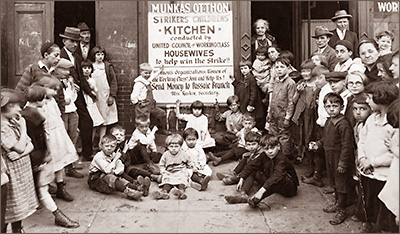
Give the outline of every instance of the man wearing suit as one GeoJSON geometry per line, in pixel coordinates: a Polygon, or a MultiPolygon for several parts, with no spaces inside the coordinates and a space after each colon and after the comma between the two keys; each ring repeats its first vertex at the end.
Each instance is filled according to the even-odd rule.
{"type": "Polygon", "coordinates": [[[328,70],[333,71],[335,66],[338,62],[334,49],[328,45],[328,43],[333,34],[324,26],[317,26],[315,29],[315,35],[311,37],[315,39],[318,49],[311,54],[311,57],[318,53],[323,55],[326,59],[328,64],[328,70]]]}
{"type": "MultiPolygon", "coordinates": [[[[64,33],[65,34],[60,34],[64,46],[61,50],[60,55],[61,58],[64,58],[70,61],[74,64],[70,71],[71,76],[73,76],[75,82],[80,88],[77,99],[75,103],[79,117],[79,127],[82,144],[82,150],[81,154],[85,160],[90,160],[93,154],[92,143],[92,139],[93,123],[91,118],[88,112],[85,101],[83,96],[83,92],[87,93],[91,95],[90,89],[89,85],[85,79],[81,79],[82,75],[81,67],[82,57],[75,53],[77,49],[80,38],[80,31],[78,28],[70,27],[66,27],[64,33]]],[[[77,178],[81,178],[84,176],[82,174],[77,172],[71,165],[66,166],[66,175],[77,178]]],[[[96,96],[93,97],[96,101],[96,96]]]]}
{"type": "Polygon", "coordinates": [[[80,28],[80,37],[81,39],[77,48],[76,53],[82,57],[84,59],[88,59],[88,58],[93,61],[93,58],[91,58],[90,53],[90,52],[93,47],[94,46],[90,43],[91,39],[91,28],[89,28],[85,22],[81,22],[78,25],[79,30],[80,28]]]}
{"type": "Polygon", "coordinates": [[[330,19],[336,24],[337,28],[331,31],[330,31],[333,35],[329,41],[329,45],[333,48],[337,41],[341,40],[345,40],[349,41],[352,45],[354,49],[353,58],[358,56],[358,44],[359,42],[357,33],[350,31],[347,29],[349,25],[349,21],[352,17],[352,15],[348,14],[347,14],[346,10],[339,10],[335,12],[335,16],[330,19]]]}

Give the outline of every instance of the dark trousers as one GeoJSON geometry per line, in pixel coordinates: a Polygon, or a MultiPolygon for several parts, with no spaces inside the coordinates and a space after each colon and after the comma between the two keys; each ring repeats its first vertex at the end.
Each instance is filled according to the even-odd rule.
{"type": "Polygon", "coordinates": [[[141,116],[147,116],[151,121],[151,126],[158,126],[159,129],[166,129],[167,122],[166,119],[166,111],[165,111],[159,107],[151,105],[142,105],[138,103],[136,104],[135,105],[135,115],[136,117],[141,116]]]}
{"type": "MultiPolygon", "coordinates": [[[[283,196],[287,197],[291,197],[296,195],[297,193],[297,184],[294,180],[288,173],[280,182],[271,186],[267,188],[263,195],[262,194],[261,200],[275,193],[277,193],[283,196]]],[[[251,190],[255,184],[256,181],[258,186],[256,189],[259,190],[268,178],[267,177],[264,173],[257,171],[255,171],[249,175],[244,181],[242,189],[245,193],[249,195],[251,194],[251,190]]]]}
{"type": "Polygon", "coordinates": [[[222,162],[229,160],[236,160],[241,159],[243,154],[248,151],[244,148],[235,146],[235,147],[232,148],[226,151],[219,152],[215,154],[215,156],[220,157],[222,162]]]}
{"type": "Polygon", "coordinates": [[[5,184],[1,186],[1,233],[6,233],[5,216],[7,196],[8,184],[5,184]]]}
{"type": "MultiPolygon", "coordinates": [[[[317,173],[317,175],[322,177],[322,171],[326,168],[325,157],[324,149],[322,148],[317,151],[316,151],[314,156],[315,170],[317,173]]],[[[315,141],[316,141],[320,139],[324,136],[324,128],[319,126],[320,125],[316,125],[316,137],[315,141]]]]}
{"type": "Polygon", "coordinates": [[[146,145],[140,144],[138,144],[135,148],[130,151],[128,151],[129,153],[130,161],[130,165],[127,165],[125,171],[128,175],[134,178],[135,178],[140,175],[145,176],[143,177],[149,176],[152,174],[148,166],[149,163],[157,163],[159,162],[162,155],[161,153],[155,152],[147,152],[146,145]]]}
{"type": "MultiPolygon", "coordinates": [[[[361,184],[363,195],[364,206],[366,213],[367,222],[372,223],[376,223],[377,230],[374,230],[374,232],[380,232],[381,230],[385,231],[394,232],[398,232],[399,228],[395,223],[395,217],[392,212],[390,212],[382,201],[378,197],[378,195],[382,189],[386,182],[385,181],[381,181],[374,179],[369,178],[365,176],[361,175],[361,184]]],[[[360,214],[356,217],[361,216],[360,214]]]]}
{"type": "Polygon", "coordinates": [[[92,156],[93,152],[92,142],[93,122],[91,118],[87,109],[85,101],[81,90],[79,93],[78,91],[78,97],[76,101],[75,100],[75,105],[76,105],[79,118],[79,121],[78,126],[80,131],[80,135],[82,144],[82,150],[81,154],[84,158],[88,159],[92,156]]]}

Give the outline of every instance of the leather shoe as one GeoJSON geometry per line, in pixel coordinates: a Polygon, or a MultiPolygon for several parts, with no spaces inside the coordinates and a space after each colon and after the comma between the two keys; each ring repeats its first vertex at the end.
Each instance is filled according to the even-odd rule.
{"type": "Polygon", "coordinates": [[[53,214],[55,217],[55,223],[56,225],[68,228],[77,228],[80,226],[78,222],[72,220],[64,214],[61,210],[57,209],[57,210],[53,212],[53,214]]]}
{"type": "Polygon", "coordinates": [[[83,178],[84,176],[84,175],[76,171],[73,167],[68,167],[70,168],[66,168],[66,175],[70,177],[79,178],[83,178]]]}

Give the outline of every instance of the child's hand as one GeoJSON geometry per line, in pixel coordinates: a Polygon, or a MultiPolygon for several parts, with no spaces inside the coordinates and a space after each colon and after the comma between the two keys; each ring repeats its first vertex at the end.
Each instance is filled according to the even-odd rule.
{"type": "Polygon", "coordinates": [[[364,157],[359,160],[359,164],[361,171],[362,171],[367,174],[367,173],[371,173],[372,175],[373,168],[371,164],[370,160],[364,157]]]}
{"type": "Polygon", "coordinates": [[[67,105],[71,104],[71,100],[72,102],[71,98],[66,98],[65,101],[66,106],[67,105]]]}
{"type": "Polygon", "coordinates": [[[75,92],[79,92],[80,88],[79,85],[78,85],[74,83],[73,86],[73,88],[77,91],[75,92]]]}
{"type": "Polygon", "coordinates": [[[152,130],[153,133],[155,133],[158,129],[157,125],[156,127],[155,125],[152,130]]]}
{"type": "Polygon", "coordinates": [[[247,111],[249,112],[253,112],[251,111],[255,110],[255,107],[248,105],[247,107],[247,111]]]}
{"type": "Polygon", "coordinates": [[[114,103],[114,97],[113,96],[109,96],[107,100],[107,105],[110,106],[114,103]]]}
{"type": "Polygon", "coordinates": [[[265,191],[266,190],[262,187],[255,193],[253,197],[259,200],[261,200],[262,197],[265,191]]]}
{"type": "Polygon", "coordinates": [[[346,172],[346,169],[340,166],[339,165],[337,169],[338,173],[343,174],[346,172]]]}
{"type": "Polygon", "coordinates": [[[289,127],[290,125],[290,120],[286,119],[285,119],[283,124],[285,128],[286,127],[289,127]]]}
{"type": "Polygon", "coordinates": [[[310,151],[313,150],[314,151],[318,150],[318,146],[317,146],[316,142],[312,142],[314,141],[310,142],[308,147],[310,151]]]}
{"type": "Polygon", "coordinates": [[[301,83],[297,85],[297,91],[301,92],[302,91],[305,89],[305,83],[301,83]]]}
{"type": "Polygon", "coordinates": [[[237,185],[236,190],[239,191],[241,190],[243,186],[244,180],[245,179],[241,178],[240,179],[237,185]]]}

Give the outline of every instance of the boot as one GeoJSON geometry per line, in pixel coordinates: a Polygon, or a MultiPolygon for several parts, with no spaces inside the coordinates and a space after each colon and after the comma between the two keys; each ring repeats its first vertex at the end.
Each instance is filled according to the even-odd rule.
{"type": "Polygon", "coordinates": [[[67,176],[77,178],[83,178],[84,176],[84,175],[76,171],[72,166],[72,164],[69,164],[69,165],[65,167],[65,172],[67,176]]]}
{"type": "Polygon", "coordinates": [[[250,197],[247,201],[247,202],[250,206],[250,207],[254,208],[258,207],[257,206],[261,201],[260,199],[253,197],[251,199],[250,197]]]}
{"type": "Polygon", "coordinates": [[[336,225],[340,224],[346,220],[347,216],[344,209],[342,207],[340,210],[339,208],[334,218],[328,222],[332,225],[336,225]]]}
{"type": "Polygon", "coordinates": [[[218,163],[220,163],[222,159],[220,157],[216,157],[212,152],[210,152],[207,154],[207,158],[211,161],[212,161],[213,165],[216,166],[220,164],[218,163]]]}
{"type": "Polygon", "coordinates": [[[227,196],[224,197],[226,201],[230,204],[245,203],[247,203],[248,200],[248,196],[244,194],[239,194],[241,195],[227,196]]]}
{"type": "Polygon", "coordinates": [[[68,193],[65,189],[65,186],[63,182],[58,182],[56,183],[57,185],[57,190],[56,197],[62,199],[66,201],[73,201],[74,199],[72,195],[68,193]]]}
{"type": "Polygon", "coordinates": [[[203,191],[207,189],[209,181],[210,181],[211,177],[209,176],[205,176],[205,177],[201,179],[201,184],[200,182],[201,186],[201,190],[199,191],[203,191]]]}
{"type": "Polygon", "coordinates": [[[172,188],[170,192],[176,197],[181,200],[185,200],[187,197],[187,195],[180,189],[178,189],[174,187],[175,188],[172,188]]]}
{"type": "Polygon", "coordinates": [[[302,181],[303,183],[310,184],[314,185],[318,187],[323,187],[324,185],[324,184],[319,174],[315,171],[314,176],[309,178],[306,178],[302,179],[302,181]]]}
{"type": "Polygon", "coordinates": [[[237,184],[239,182],[240,178],[237,176],[229,176],[224,178],[223,177],[222,182],[226,185],[230,185],[237,184]]]}
{"type": "Polygon", "coordinates": [[[143,195],[144,197],[148,196],[149,192],[149,190],[151,182],[149,177],[143,178],[143,176],[139,175],[137,178],[138,183],[141,185],[142,185],[143,189],[142,192],[143,190],[143,195]]]}
{"type": "Polygon", "coordinates": [[[131,200],[139,200],[140,198],[143,194],[143,192],[137,191],[128,187],[126,187],[124,191],[124,194],[126,194],[127,198],[131,200]]]}
{"type": "Polygon", "coordinates": [[[56,225],[68,228],[77,228],[80,226],[78,222],[72,220],[65,215],[61,210],[57,209],[57,210],[53,212],[53,214],[55,217],[55,223],[56,225]]]}
{"type": "Polygon", "coordinates": [[[164,191],[154,191],[152,194],[153,198],[157,200],[161,200],[161,199],[165,200],[169,199],[169,194],[164,191]]]}

